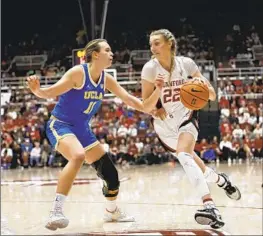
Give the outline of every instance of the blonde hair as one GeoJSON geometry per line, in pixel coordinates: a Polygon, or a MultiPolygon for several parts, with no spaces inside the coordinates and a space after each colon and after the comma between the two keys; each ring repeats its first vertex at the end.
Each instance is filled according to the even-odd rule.
{"type": "MultiPolygon", "coordinates": [[[[156,35],[162,35],[165,41],[167,42],[171,42],[171,63],[169,71],[170,75],[169,79],[170,81],[171,77],[173,71],[175,67],[175,59],[177,47],[177,42],[174,35],[168,30],[166,29],[158,29],[160,30],[153,31],[150,35],[150,37],[156,35]]],[[[151,57],[154,58],[154,56],[151,57]]]]}
{"type": "Polygon", "coordinates": [[[100,51],[100,47],[99,43],[104,42],[108,42],[104,39],[95,39],[91,41],[85,46],[84,50],[86,59],[86,61],[87,63],[92,62],[92,54],[94,51],[98,52],[100,51]]]}

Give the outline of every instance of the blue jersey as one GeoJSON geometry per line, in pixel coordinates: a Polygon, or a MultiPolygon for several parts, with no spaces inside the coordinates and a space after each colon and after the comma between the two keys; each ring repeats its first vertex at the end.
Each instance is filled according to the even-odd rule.
{"type": "Polygon", "coordinates": [[[51,114],[59,120],[72,124],[78,124],[82,123],[87,124],[99,109],[101,105],[104,96],[105,82],[104,84],[105,79],[105,75],[104,71],[102,72],[98,83],[95,83],[90,76],[88,65],[87,63],[81,65],[84,71],[84,85],[80,88],[76,88],[72,89],[59,97],[58,103],[56,105],[51,114]]]}

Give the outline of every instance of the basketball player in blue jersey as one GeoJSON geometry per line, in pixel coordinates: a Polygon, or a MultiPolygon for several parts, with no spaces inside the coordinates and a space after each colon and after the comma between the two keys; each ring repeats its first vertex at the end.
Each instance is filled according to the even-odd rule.
{"type": "Polygon", "coordinates": [[[51,114],[50,120],[47,123],[46,133],[53,147],[69,161],[60,174],[57,186],[56,195],[54,202],[46,228],[54,230],[67,227],[69,220],[63,215],[63,205],[75,178],[84,161],[93,166],[104,183],[102,191],[107,200],[104,219],[107,222],[115,221],[120,222],[127,222],[134,221],[133,217],[127,215],[118,208],[116,204],[116,200],[119,190],[120,181],[119,183],[118,173],[109,156],[105,151],[103,147],[97,140],[90,128],[89,122],[101,105],[105,90],[106,88],[113,93],[128,105],[140,111],[144,111],[144,107],[151,106],[158,101],[163,83],[162,79],[157,80],[155,84],[157,89],[149,99],[143,102],[130,94],[118,84],[116,80],[109,74],[103,71],[111,65],[113,54],[106,40],[102,39],[95,39],[87,44],[85,48],[86,62],[88,63],[76,66],[67,71],[57,83],[47,88],[41,88],[38,76],[31,76],[27,78],[29,88],[37,97],[49,99],[59,96],[59,100],[51,114]]]}

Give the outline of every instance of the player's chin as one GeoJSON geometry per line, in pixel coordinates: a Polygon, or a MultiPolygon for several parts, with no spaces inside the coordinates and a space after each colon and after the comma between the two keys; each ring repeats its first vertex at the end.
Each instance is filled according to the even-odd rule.
{"type": "Polygon", "coordinates": [[[111,65],[112,67],[112,60],[109,60],[107,64],[106,63],[106,68],[110,67],[111,65]]]}

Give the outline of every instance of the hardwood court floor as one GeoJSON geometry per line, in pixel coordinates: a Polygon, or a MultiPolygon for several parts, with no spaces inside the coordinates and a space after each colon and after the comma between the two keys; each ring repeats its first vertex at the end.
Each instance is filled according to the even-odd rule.
{"type": "Polygon", "coordinates": [[[52,232],[43,227],[48,218],[55,194],[57,177],[61,169],[55,168],[12,170],[1,170],[1,234],[8,234],[11,230],[12,234],[41,235],[54,234],[67,235],[91,235],[96,232],[102,235],[109,234],[113,235],[118,233],[122,235],[223,235],[228,233],[232,235],[262,235],[262,166],[262,162],[248,163],[210,165],[219,171],[227,173],[233,181],[240,189],[242,196],[241,200],[235,201],[228,198],[223,191],[214,184],[209,185],[214,199],[226,223],[221,230],[214,231],[209,228],[197,224],[194,219],[195,210],[202,207],[194,188],[190,184],[179,163],[174,167],[168,164],[149,166],[131,166],[127,168],[118,168],[121,181],[121,187],[118,199],[119,206],[128,213],[135,216],[137,222],[131,223],[103,223],[104,199],[101,190],[101,183],[97,178],[95,171],[86,165],[81,170],[66,202],[64,210],[71,223],[67,228],[52,232]]]}

